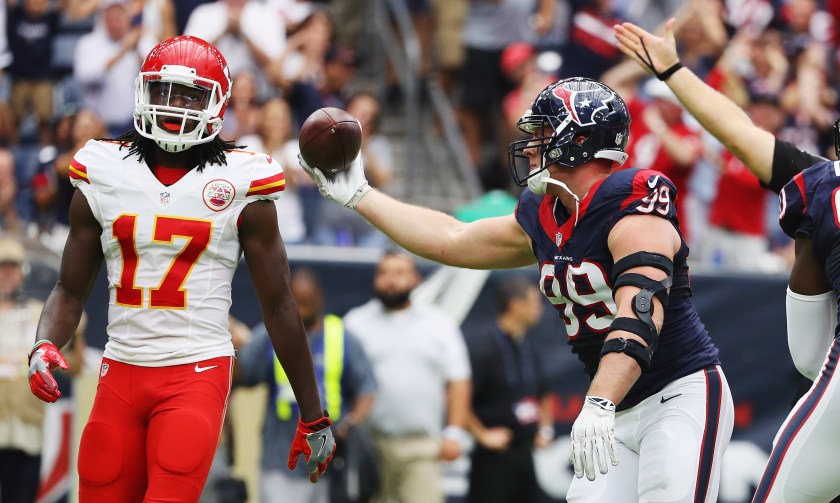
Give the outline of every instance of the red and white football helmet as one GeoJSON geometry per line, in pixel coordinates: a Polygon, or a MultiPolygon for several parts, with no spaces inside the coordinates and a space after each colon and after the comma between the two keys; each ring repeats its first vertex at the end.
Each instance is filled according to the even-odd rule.
{"type": "Polygon", "coordinates": [[[134,121],[136,131],[144,137],[154,140],[160,147],[169,152],[181,152],[194,145],[209,142],[219,134],[232,87],[232,81],[226,61],[216,47],[200,38],[189,36],[177,36],[161,42],[149,52],[136,79],[134,121]]]}

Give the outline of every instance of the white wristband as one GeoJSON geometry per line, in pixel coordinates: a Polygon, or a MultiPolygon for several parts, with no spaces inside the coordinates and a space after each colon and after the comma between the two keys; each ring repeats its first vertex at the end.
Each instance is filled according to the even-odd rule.
{"type": "Polygon", "coordinates": [[[457,441],[463,445],[468,439],[469,435],[463,428],[453,425],[449,425],[444,428],[442,437],[446,440],[453,440],[457,441]]]}

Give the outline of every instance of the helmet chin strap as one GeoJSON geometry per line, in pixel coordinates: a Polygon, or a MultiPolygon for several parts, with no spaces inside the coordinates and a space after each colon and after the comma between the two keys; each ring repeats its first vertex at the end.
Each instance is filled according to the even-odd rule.
{"type": "Polygon", "coordinates": [[[574,225],[577,226],[579,215],[579,206],[580,198],[573,192],[569,188],[566,184],[553,178],[547,174],[543,176],[537,176],[531,177],[528,181],[528,188],[534,193],[538,195],[546,195],[547,184],[552,184],[560,187],[566,191],[575,200],[575,218],[574,225]]]}

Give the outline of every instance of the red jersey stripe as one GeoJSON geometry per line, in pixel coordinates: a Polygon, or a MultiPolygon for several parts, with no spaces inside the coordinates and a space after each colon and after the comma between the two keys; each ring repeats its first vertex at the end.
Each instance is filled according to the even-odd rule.
{"type": "Polygon", "coordinates": [[[252,181],[248,190],[245,196],[260,195],[265,195],[284,190],[285,186],[285,174],[281,172],[270,177],[252,181]]]}
{"type": "Polygon", "coordinates": [[[71,179],[76,179],[85,181],[86,183],[90,183],[88,177],[87,170],[86,166],[79,163],[74,159],[73,159],[69,168],[69,175],[71,179]]]}

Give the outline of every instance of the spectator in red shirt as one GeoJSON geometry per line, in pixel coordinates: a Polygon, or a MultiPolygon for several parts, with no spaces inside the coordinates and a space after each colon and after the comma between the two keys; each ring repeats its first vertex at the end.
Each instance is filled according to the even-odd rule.
{"type": "MultiPolygon", "coordinates": [[[[704,246],[700,254],[703,261],[724,268],[755,271],[784,271],[786,266],[781,258],[769,252],[767,221],[768,202],[766,190],[762,188],[756,176],[742,163],[728,151],[724,150],[719,163],[721,173],[717,187],[717,194],[711,205],[709,219],[710,226],[704,246]]],[[[776,97],[771,95],[759,95],[752,98],[747,111],[755,124],[773,133],[779,131],[785,122],[786,116],[776,97]]]]}

